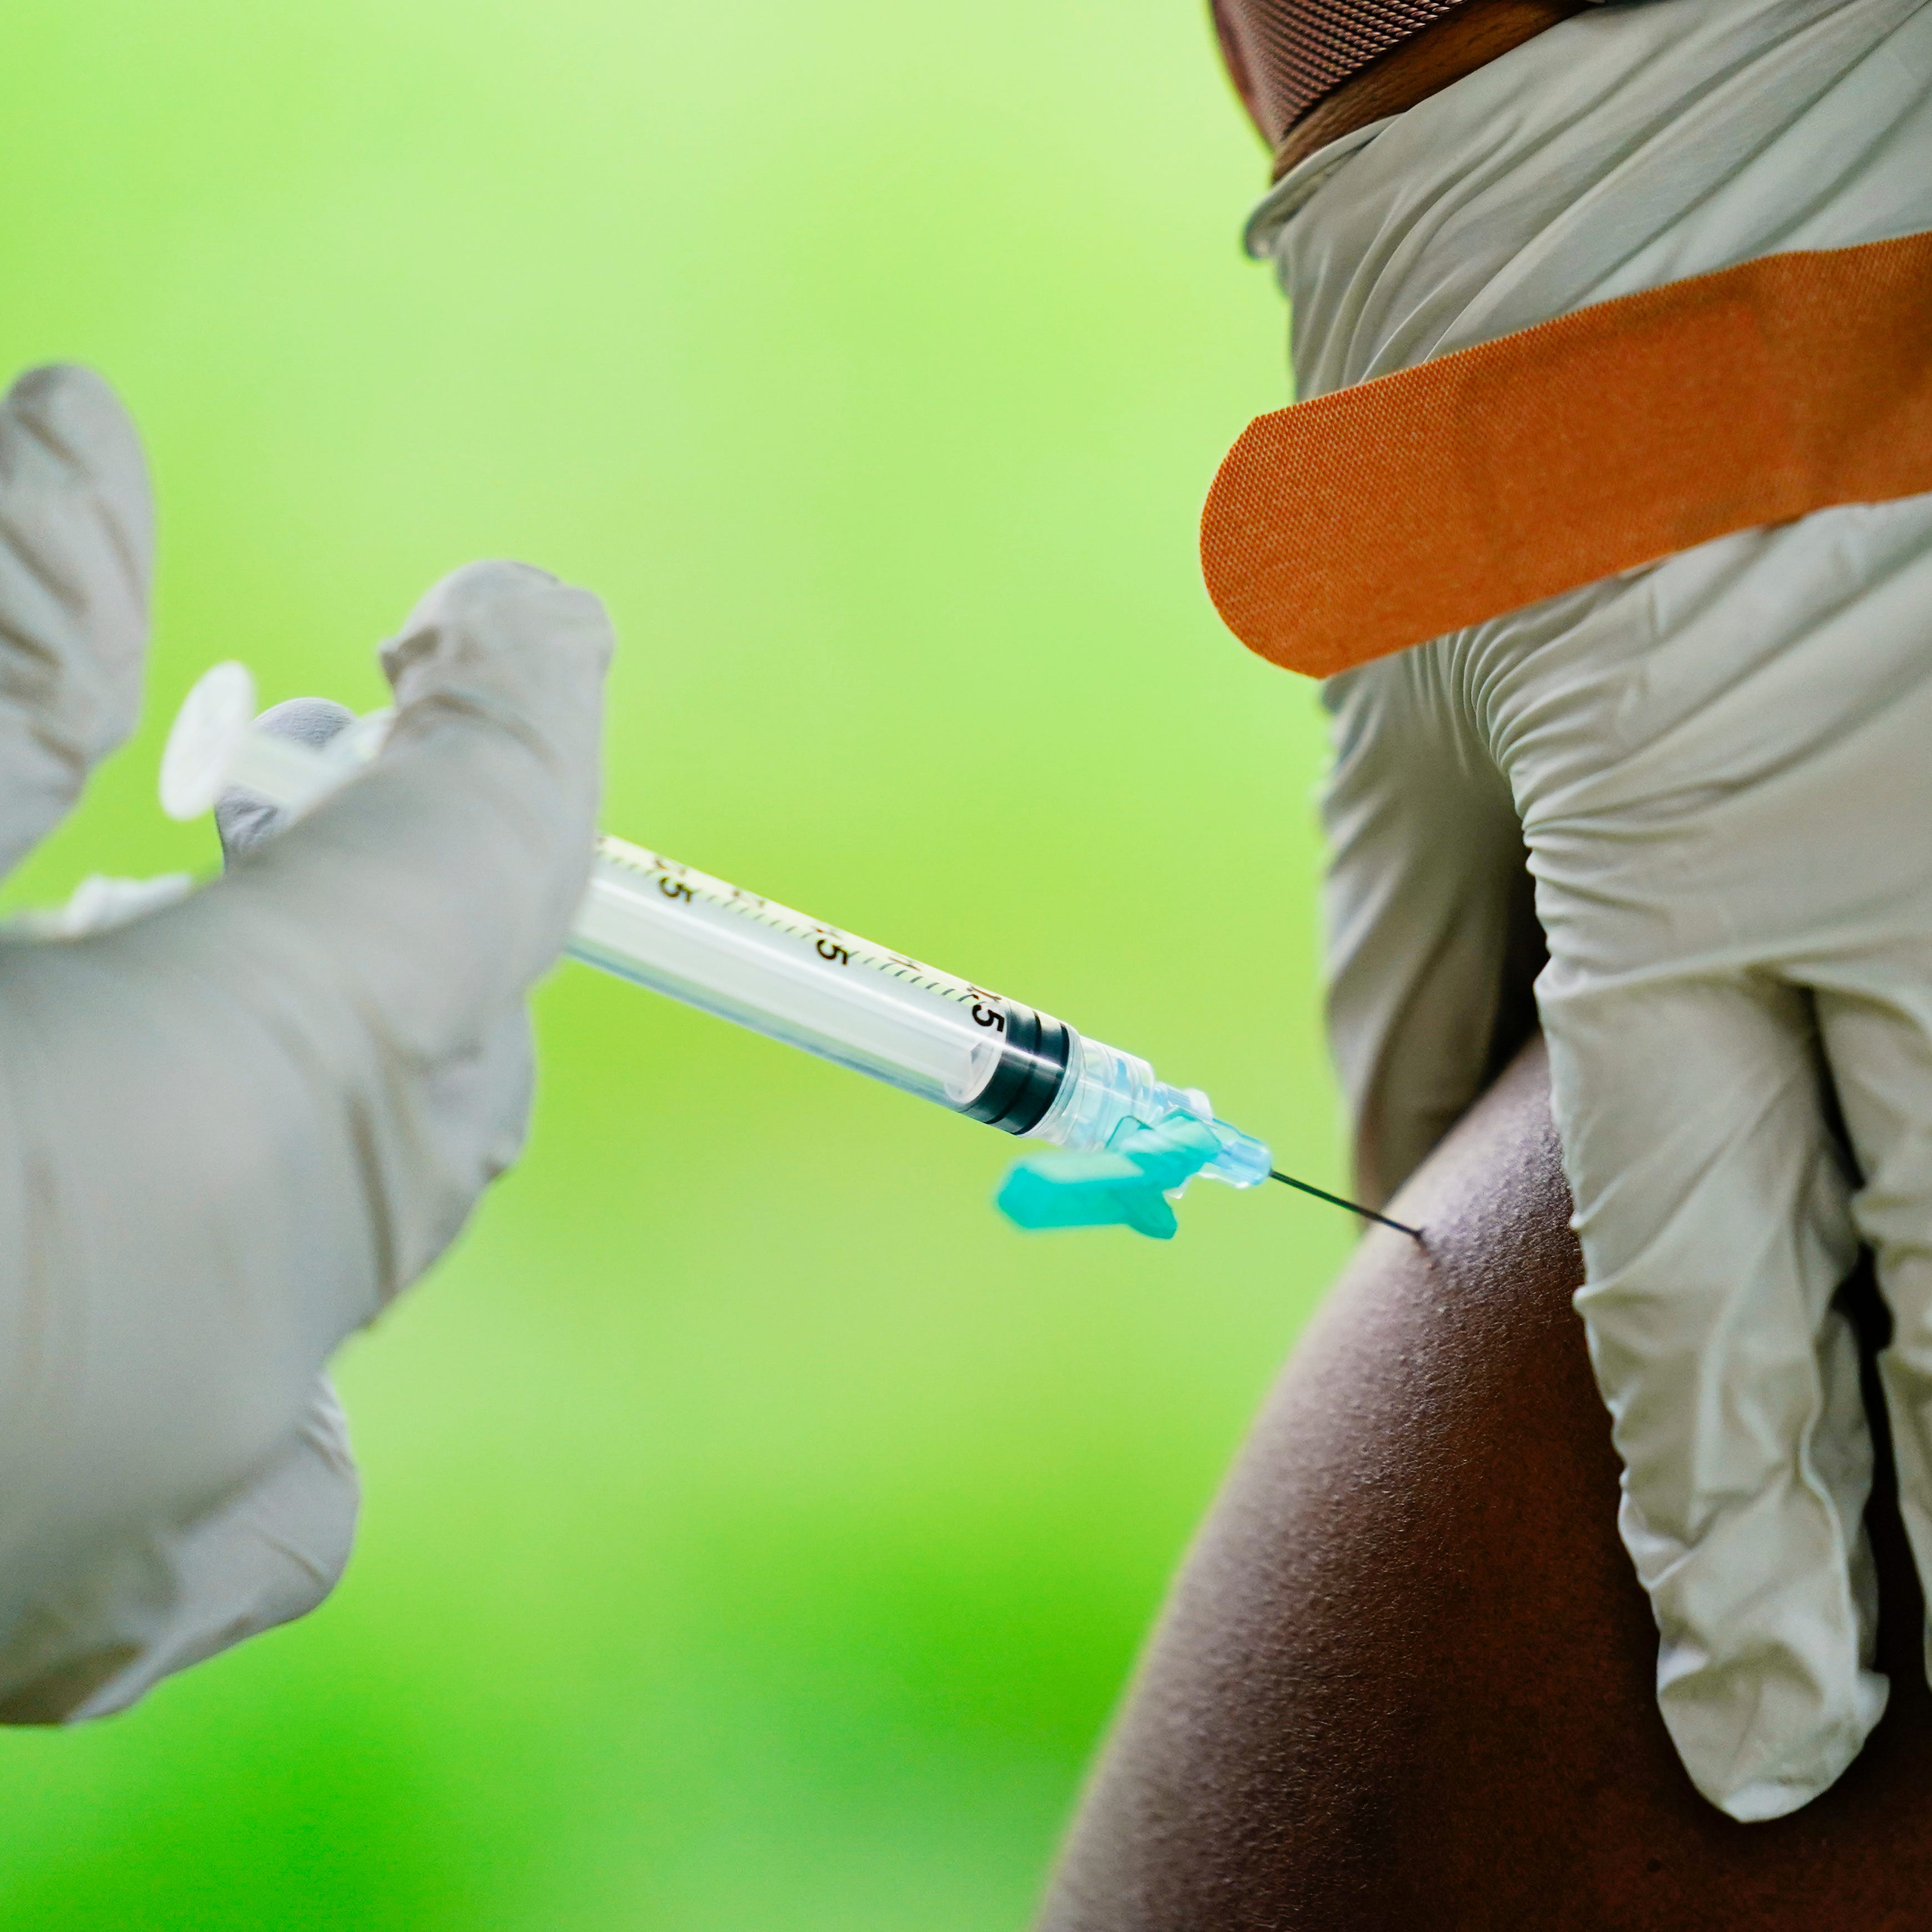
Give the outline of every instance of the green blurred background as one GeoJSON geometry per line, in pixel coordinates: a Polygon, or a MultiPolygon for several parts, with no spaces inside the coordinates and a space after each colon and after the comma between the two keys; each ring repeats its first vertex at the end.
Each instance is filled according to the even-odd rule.
{"type": "MultiPolygon", "coordinates": [[[[1284,399],[1280,307],[1235,236],[1265,172],[1193,2],[526,0],[97,0],[15,16],[0,92],[8,136],[0,361],[84,358],[120,383],[149,436],[162,513],[162,573],[148,717],[74,820],[9,886],[8,902],[52,898],[86,873],[209,866],[210,834],[164,823],[152,796],[160,732],[187,684],[218,656],[250,660],[270,700],[304,691],[377,702],[371,647],[439,574],[479,554],[526,556],[598,590],[616,616],[607,826],[1043,1006],[1201,1085],[1298,1172],[1339,1182],[1341,1144],[1317,1036],[1310,792],[1320,751],[1312,691],[1250,658],[1218,626],[1197,580],[1194,520],[1216,458],[1249,416],[1284,399]]],[[[543,1086],[530,1154],[430,1280],[338,1363],[368,1486],[359,1555],[322,1612],[166,1685],[136,1712],[82,1732],[0,1738],[0,1910],[8,1927],[987,1932],[1022,1927],[1082,1770],[1175,1559],[1270,1376],[1352,1237],[1345,1218],[1286,1193],[1190,1192],[1179,1241],[1018,1235],[988,1205],[1011,1142],[574,967],[539,992],[543,1086]]]]}

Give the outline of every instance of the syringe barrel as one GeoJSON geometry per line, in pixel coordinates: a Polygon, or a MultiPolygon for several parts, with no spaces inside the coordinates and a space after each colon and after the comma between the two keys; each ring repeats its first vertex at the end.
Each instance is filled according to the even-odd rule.
{"type": "Polygon", "coordinates": [[[608,837],[599,840],[586,898],[568,946],[573,957],[1016,1134],[1028,1132],[1048,1112],[1062,1088],[1075,1036],[1052,1017],[658,855],[608,837]]]}
{"type": "Polygon", "coordinates": [[[1125,1122],[1152,1124],[1176,1112],[1190,1113],[1214,1127],[1224,1152],[1202,1172],[1241,1187],[1268,1177],[1268,1149],[1214,1118],[1205,1094],[1161,1082],[1148,1063],[1087,1037],[1052,1016],[658,855],[608,837],[599,840],[588,893],[567,948],[577,958],[1011,1132],[1080,1152],[1101,1150],[1125,1122]]]}

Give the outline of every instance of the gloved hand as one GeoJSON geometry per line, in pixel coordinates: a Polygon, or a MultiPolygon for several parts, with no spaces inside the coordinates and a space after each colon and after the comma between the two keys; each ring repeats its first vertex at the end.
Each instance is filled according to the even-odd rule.
{"type": "MultiPolygon", "coordinates": [[[[523,566],[492,562],[464,569],[432,590],[383,652],[399,712],[385,752],[356,782],[192,897],[78,939],[0,939],[0,1718],[45,1721],[119,1708],[161,1676],[320,1601],[346,1560],[355,1514],[355,1474],[322,1366],[332,1349],[433,1262],[520,1145],[532,1083],[524,994],[555,956],[584,886],[593,837],[602,681],[611,636],[597,601],[523,566]]],[[[87,371],[54,368],[22,378],[0,414],[0,850],[11,864],[52,826],[134,722],[144,638],[152,522],[138,440],[110,390],[87,371]]]]}
{"type": "MultiPolygon", "coordinates": [[[[1922,1576],[1932,1580],[1932,497],[1744,532],[1348,673],[1327,687],[1337,752],[1329,795],[1331,1025],[1358,1128],[1366,1198],[1384,1199],[1482,1084],[1525,955],[1512,927],[1525,847],[1550,958],[1534,991],[1550,1047],[1554,1106],[1588,1271],[1577,1302],[1625,1471],[1620,1526],[1660,1627],[1659,1706],[1688,1771],[1711,1801],[1744,1821],[1790,1811],[1837,1778],[1882,1711],[1886,1685],[1870,1669],[1874,1594],[1862,1520],[1872,1461],[1852,1340],[1832,1298],[1866,1241],[1897,1326],[1882,1366],[1906,1515],[1922,1576]]],[[[1847,245],[1932,226],[1932,10],[1918,0],[1666,0],[1589,10],[1283,178],[1250,230],[1291,294],[1301,392],[1330,391],[1617,295],[1785,248],[1847,245]]]]}

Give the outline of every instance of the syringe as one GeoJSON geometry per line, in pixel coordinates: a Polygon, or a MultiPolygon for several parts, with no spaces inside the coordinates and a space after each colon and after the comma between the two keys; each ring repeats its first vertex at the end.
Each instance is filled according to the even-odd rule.
{"type": "MultiPolygon", "coordinates": [[[[566,949],[574,958],[1004,1130],[1080,1153],[1105,1150],[1122,1128],[1187,1114],[1209,1127],[1220,1151],[1198,1171],[1240,1189],[1272,1178],[1268,1148],[1215,1116],[1206,1094],[1161,1082],[1148,1062],[1084,1035],[1054,1017],[638,846],[605,836],[597,841],[588,890],[566,949]]],[[[243,665],[217,664],[190,690],[172,730],[160,771],[163,808],[177,820],[200,816],[229,787],[243,787],[298,816],[348,781],[380,748],[389,722],[386,712],[365,716],[318,748],[256,728],[254,681],[243,665]]],[[[1333,1196],[1321,1196],[1362,1215],[1384,1219],[1333,1196]]]]}

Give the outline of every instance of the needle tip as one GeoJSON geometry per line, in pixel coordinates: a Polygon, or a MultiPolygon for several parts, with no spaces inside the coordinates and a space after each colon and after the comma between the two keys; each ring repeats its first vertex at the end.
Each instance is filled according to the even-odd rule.
{"type": "Polygon", "coordinates": [[[1420,1231],[1365,1207],[1271,1168],[1268,1178],[1366,1219],[1406,1234],[1418,1244],[1425,1245],[1420,1231]]]}

